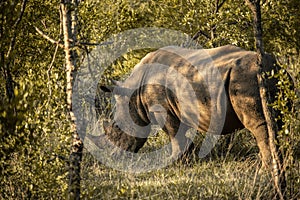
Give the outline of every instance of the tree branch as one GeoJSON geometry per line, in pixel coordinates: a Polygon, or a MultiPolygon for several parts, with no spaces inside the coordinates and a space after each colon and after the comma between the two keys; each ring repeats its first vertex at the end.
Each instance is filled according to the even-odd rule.
{"type": "Polygon", "coordinates": [[[220,3],[219,4],[220,0],[216,0],[215,10],[215,14],[219,12],[220,8],[223,6],[226,1],[227,0],[224,0],[220,3]]]}
{"type": "Polygon", "coordinates": [[[111,44],[113,44],[113,42],[109,42],[97,43],[81,42],[77,42],[76,45],[77,46],[103,46],[111,44]]]}
{"type": "MultiPolygon", "coordinates": [[[[64,48],[64,46],[62,42],[60,40],[56,40],[52,38],[45,33],[37,27],[35,26],[33,26],[37,32],[38,33],[44,38],[53,44],[57,44],[59,47],[64,48]]],[[[112,42],[97,43],[81,42],[75,42],[77,43],[73,46],[75,47],[75,46],[79,47],[86,46],[103,46],[108,45],[114,43],[112,42]]],[[[69,39],[69,42],[72,43],[73,41],[73,39],[69,39]]]]}
{"type": "Polygon", "coordinates": [[[53,55],[52,60],[48,68],[47,73],[47,77],[48,81],[47,86],[49,91],[48,100],[48,106],[49,104],[49,103],[52,97],[52,91],[50,83],[50,76],[51,70],[53,66],[58,50],[59,44],[57,43],[54,54],[53,55]]]}
{"type": "Polygon", "coordinates": [[[35,26],[34,27],[35,29],[41,36],[49,41],[54,44],[57,44],[59,47],[64,48],[64,45],[59,41],[55,40],[47,35],[45,33],[35,26]]]}
{"type": "Polygon", "coordinates": [[[192,38],[192,40],[194,40],[198,39],[201,35],[206,36],[204,37],[210,40],[211,38],[208,34],[201,30],[199,30],[192,38]]]}

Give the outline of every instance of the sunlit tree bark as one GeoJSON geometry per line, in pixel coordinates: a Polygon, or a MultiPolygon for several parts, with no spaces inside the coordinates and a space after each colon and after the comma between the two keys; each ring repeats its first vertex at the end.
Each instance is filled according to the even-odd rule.
{"type": "Polygon", "coordinates": [[[284,199],[283,195],[285,188],[285,178],[282,167],[282,162],[279,158],[278,151],[275,144],[276,136],[278,131],[278,127],[276,127],[276,124],[268,105],[269,102],[266,88],[264,82],[265,81],[263,77],[264,70],[263,61],[264,56],[263,37],[263,29],[261,19],[261,15],[260,0],[245,0],[247,4],[253,13],[253,25],[255,40],[255,44],[258,56],[257,63],[260,68],[257,78],[258,78],[259,87],[260,95],[262,103],[263,110],[267,124],[269,140],[269,145],[271,153],[271,171],[274,182],[274,185],[279,199],[284,199]]]}
{"type": "Polygon", "coordinates": [[[64,46],[66,69],[66,76],[67,84],[66,88],[68,109],[69,109],[70,116],[72,123],[72,128],[73,136],[72,147],[70,156],[69,171],[69,199],[80,199],[80,163],[82,159],[82,154],[83,144],[76,130],[76,126],[75,124],[76,118],[72,110],[72,96],[73,74],[76,69],[77,53],[70,48],[75,47],[76,40],[77,26],[76,22],[77,18],[76,16],[77,6],[77,0],[65,0],[61,2],[62,24],[63,32],[64,46]]]}

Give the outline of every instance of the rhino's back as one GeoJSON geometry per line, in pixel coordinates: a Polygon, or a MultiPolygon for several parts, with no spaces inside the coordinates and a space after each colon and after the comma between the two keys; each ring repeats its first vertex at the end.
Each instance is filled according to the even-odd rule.
{"type": "Polygon", "coordinates": [[[219,47],[210,49],[191,49],[183,48],[175,46],[170,46],[162,48],[148,54],[141,61],[139,65],[153,63],[160,63],[172,67],[176,66],[181,65],[181,67],[186,66],[190,63],[196,66],[202,67],[213,62],[215,66],[223,68],[230,64],[234,63],[237,60],[249,57],[248,58],[252,59],[256,55],[255,52],[245,50],[235,46],[231,45],[227,45],[219,47]]]}

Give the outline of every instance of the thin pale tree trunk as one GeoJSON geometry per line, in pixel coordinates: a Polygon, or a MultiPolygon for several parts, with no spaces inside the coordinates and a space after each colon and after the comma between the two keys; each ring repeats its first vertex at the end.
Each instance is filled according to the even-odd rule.
{"type": "Polygon", "coordinates": [[[245,0],[245,1],[253,13],[253,24],[255,39],[255,43],[258,57],[257,62],[259,68],[259,72],[257,76],[259,86],[259,90],[262,103],[262,107],[267,124],[269,140],[269,145],[271,153],[271,172],[273,179],[275,188],[278,196],[276,197],[279,199],[285,199],[283,194],[285,189],[285,178],[284,174],[282,170],[282,162],[279,157],[278,153],[279,153],[275,145],[276,137],[278,130],[275,122],[271,112],[268,106],[269,101],[267,93],[267,90],[265,86],[265,81],[263,77],[264,70],[263,61],[264,56],[263,37],[263,30],[261,20],[261,13],[260,0],[245,0]]]}
{"type": "Polygon", "coordinates": [[[71,132],[72,130],[73,136],[72,147],[70,155],[69,172],[69,199],[80,199],[80,164],[82,157],[83,144],[76,130],[76,118],[72,110],[72,91],[73,79],[72,75],[76,69],[76,63],[77,55],[75,51],[70,48],[75,46],[77,29],[76,24],[77,17],[76,16],[76,12],[73,10],[77,11],[77,1],[73,0],[63,0],[61,3],[62,23],[64,44],[65,59],[66,65],[66,76],[67,84],[66,89],[67,99],[67,103],[72,123],[71,132]]]}

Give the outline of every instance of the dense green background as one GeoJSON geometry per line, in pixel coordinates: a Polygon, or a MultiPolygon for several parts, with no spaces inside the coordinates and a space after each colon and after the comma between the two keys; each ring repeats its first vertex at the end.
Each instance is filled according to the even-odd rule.
{"type": "MultiPolygon", "coordinates": [[[[44,38],[36,31],[35,26],[55,40],[60,42],[62,38],[60,24],[59,1],[42,1],[32,0],[28,1],[24,15],[18,26],[14,26],[20,12],[21,2],[6,0],[0,2],[0,145],[0,199],[64,199],[67,195],[68,156],[70,149],[71,136],[66,101],[65,89],[66,85],[63,50],[44,38]],[[6,90],[6,77],[5,72],[8,67],[11,71],[14,89],[14,98],[9,100],[6,90]],[[15,38],[15,47],[8,57],[7,55],[12,38],[15,38]]],[[[249,153],[253,147],[255,153],[244,159],[239,159],[235,152],[241,151],[236,148],[231,156],[212,156],[211,162],[196,163],[194,167],[186,167],[179,165],[147,174],[130,175],[105,168],[85,152],[82,166],[82,196],[87,199],[116,199],[120,198],[147,199],[150,195],[155,199],[169,199],[210,197],[230,199],[240,199],[260,197],[267,198],[272,194],[268,177],[253,178],[257,164],[255,145],[250,134],[244,136],[237,134],[230,143],[249,153]],[[244,138],[248,140],[241,144],[244,138]]],[[[196,41],[204,47],[214,47],[227,44],[234,44],[249,50],[254,50],[254,41],[250,11],[242,0],[228,0],[217,10],[215,0],[86,0],[79,3],[79,31],[78,38],[79,42],[100,43],[113,35],[129,29],[144,27],[161,27],[183,32],[192,37],[199,31],[203,32],[196,41]]],[[[287,89],[284,73],[277,75],[283,80],[278,84],[283,90],[274,106],[282,110],[285,115],[286,126],[280,135],[282,148],[289,149],[289,197],[295,197],[300,193],[299,160],[300,125],[299,116],[299,83],[300,19],[300,0],[267,0],[262,4],[265,50],[275,55],[282,66],[290,72],[294,78],[298,94],[287,89]],[[283,93],[294,100],[296,107],[292,113],[286,109],[286,100],[283,93]],[[295,159],[299,164],[291,164],[295,159]]],[[[110,78],[118,78],[130,70],[148,50],[129,53],[110,66],[106,76],[110,78]]],[[[84,56],[95,47],[79,45],[76,49],[79,55],[84,56]]],[[[216,150],[228,152],[220,145],[216,150]]]]}

